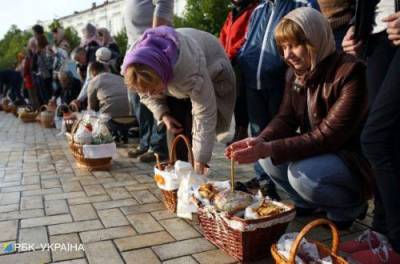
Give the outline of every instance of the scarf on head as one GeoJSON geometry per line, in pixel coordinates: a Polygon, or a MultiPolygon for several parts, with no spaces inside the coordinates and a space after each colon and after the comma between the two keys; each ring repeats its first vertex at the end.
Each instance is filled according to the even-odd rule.
{"type": "Polygon", "coordinates": [[[122,67],[122,73],[125,73],[128,66],[134,63],[147,65],[154,70],[161,79],[166,87],[173,77],[173,66],[176,62],[178,55],[178,47],[179,45],[177,32],[172,27],[164,26],[146,30],[140,40],[135,45],[131,51],[127,52],[122,67]]]}
{"type": "Polygon", "coordinates": [[[115,43],[115,41],[113,37],[111,35],[108,29],[104,28],[99,28],[97,31],[97,32],[102,34],[103,36],[104,42],[103,40],[102,46],[107,46],[108,44],[115,43]]]}
{"type": "Polygon", "coordinates": [[[296,78],[296,82],[304,86],[304,81],[309,74],[315,70],[317,65],[336,50],[335,42],[332,30],[328,21],[321,13],[314,9],[309,7],[302,7],[294,10],[287,14],[284,18],[291,20],[297,24],[304,32],[306,37],[315,50],[311,56],[311,68],[307,71],[300,72],[300,71],[295,72],[296,78]]]}
{"type": "Polygon", "coordinates": [[[82,36],[81,46],[84,47],[88,45],[89,43],[94,42],[98,45],[100,46],[100,44],[97,38],[97,30],[95,26],[89,23],[82,29],[83,38],[82,36]]]}

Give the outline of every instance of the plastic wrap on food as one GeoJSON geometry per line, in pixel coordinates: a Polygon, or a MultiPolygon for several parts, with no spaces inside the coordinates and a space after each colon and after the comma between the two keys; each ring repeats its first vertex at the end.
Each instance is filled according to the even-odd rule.
{"type": "Polygon", "coordinates": [[[253,203],[253,196],[250,194],[244,192],[238,191],[233,191],[227,190],[229,191],[223,191],[216,194],[214,200],[214,204],[218,210],[230,213],[233,213],[238,211],[243,210],[248,206],[253,203]]]}
{"type": "Polygon", "coordinates": [[[83,145],[88,144],[92,144],[93,139],[92,134],[92,127],[90,123],[80,123],[75,133],[74,134],[74,140],[75,142],[83,145]]]}
{"type": "Polygon", "coordinates": [[[113,142],[113,138],[112,135],[106,125],[102,119],[98,119],[94,122],[92,134],[93,138],[93,144],[105,144],[113,142]]]}
{"type": "MultiPolygon", "coordinates": [[[[316,244],[310,242],[303,238],[300,243],[295,260],[295,264],[305,264],[309,263],[322,264],[333,264],[332,259],[330,256],[322,258],[319,254],[316,244]]],[[[289,255],[292,245],[299,233],[295,232],[293,233],[289,233],[282,235],[277,244],[277,248],[279,253],[289,259],[289,255]]]]}

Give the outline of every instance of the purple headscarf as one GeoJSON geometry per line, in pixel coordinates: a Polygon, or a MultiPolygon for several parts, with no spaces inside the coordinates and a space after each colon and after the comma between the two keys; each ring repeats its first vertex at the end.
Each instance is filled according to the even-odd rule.
{"type": "Polygon", "coordinates": [[[128,66],[134,63],[143,64],[148,66],[154,70],[166,86],[173,77],[173,66],[176,62],[178,54],[178,39],[177,32],[172,27],[164,26],[146,30],[140,40],[135,45],[132,50],[128,51],[125,56],[122,68],[122,73],[125,73],[128,66]]]}

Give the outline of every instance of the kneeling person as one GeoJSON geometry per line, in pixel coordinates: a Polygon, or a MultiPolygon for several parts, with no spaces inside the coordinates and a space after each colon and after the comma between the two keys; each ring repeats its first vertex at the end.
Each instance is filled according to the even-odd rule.
{"type": "Polygon", "coordinates": [[[270,175],[276,184],[286,191],[300,213],[310,213],[316,208],[327,212],[327,217],[336,223],[339,228],[348,228],[356,218],[365,215],[367,206],[366,200],[369,193],[370,173],[368,163],[362,155],[360,145],[360,134],[367,112],[367,98],[365,66],[354,57],[336,52],[333,34],[328,22],[319,12],[309,8],[300,8],[291,12],[281,20],[276,29],[275,36],[279,52],[290,68],[287,77],[284,97],[277,115],[257,138],[249,138],[232,144],[226,151],[227,156],[242,163],[251,163],[259,159],[264,158],[260,163],[265,171],[270,175]]]}
{"type": "Polygon", "coordinates": [[[93,110],[109,117],[111,119],[108,123],[109,128],[114,135],[119,134],[119,130],[127,130],[122,126],[114,125],[113,119],[129,116],[129,107],[127,89],[121,76],[110,73],[104,64],[98,62],[94,62],[89,65],[89,73],[92,79],[88,86],[88,109],[93,110]]]}

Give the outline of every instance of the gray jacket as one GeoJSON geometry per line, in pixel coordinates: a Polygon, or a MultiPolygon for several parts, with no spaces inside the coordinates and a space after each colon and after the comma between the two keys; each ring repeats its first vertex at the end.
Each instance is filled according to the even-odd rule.
{"type": "Polygon", "coordinates": [[[124,20],[128,38],[128,45],[130,46],[138,40],[145,30],[152,27],[153,17],[159,17],[171,22],[172,23],[173,18],[174,0],[126,0],[126,3],[124,16],[124,20]]]}
{"type": "Polygon", "coordinates": [[[116,117],[129,116],[129,105],[128,100],[127,89],[121,76],[110,73],[102,73],[93,78],[90,82],[88,86],[88,109],[98,111],[102,114],[108,114],[112,118],[116,117]]]}
{"type": "Polygon", "coordinates": [[[216,37],[209,33],[195,29],[183,28],[177,29],[179,44],[179,56],[173,70],[174,78],[169,84],[167,94],[161,97],[148,97],[141,94],[141,100],[153,113],[156,119],[160,120],[163,114],[169,111],[166,101],[166,95],[178,98],[190,98],[192,103],[193,125],[192,129],[193,139],[193,151],[195,160],[205,163],[210,162],[216,134],[225,132],[229,129],[233,113],[236,96],[235,81],[235,77],[233,69],[229,60],[222,46],[216,37]]]}

